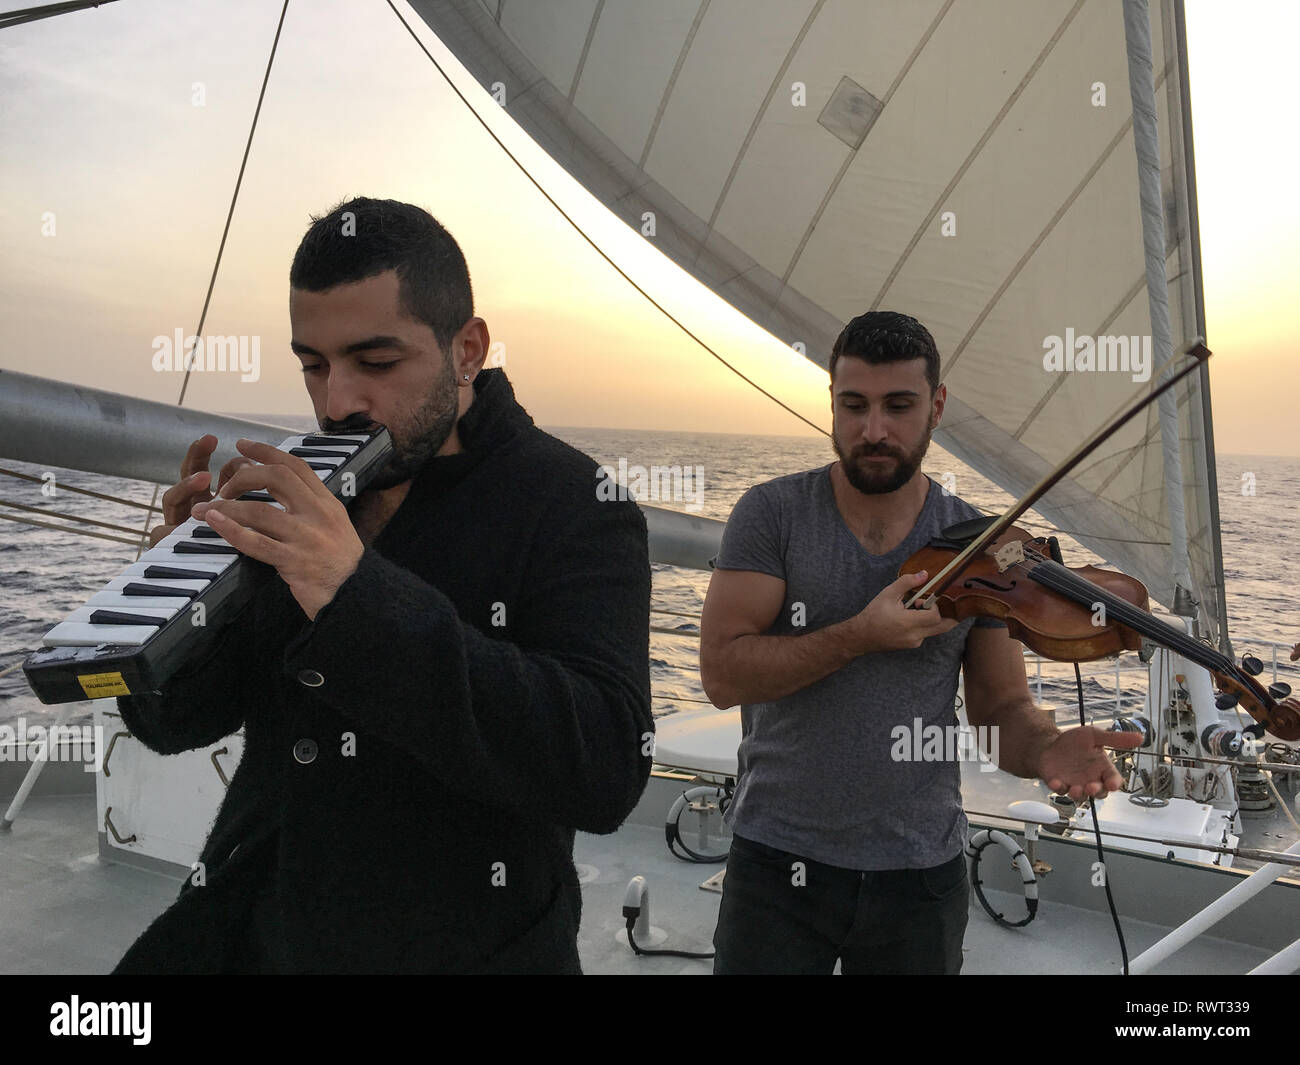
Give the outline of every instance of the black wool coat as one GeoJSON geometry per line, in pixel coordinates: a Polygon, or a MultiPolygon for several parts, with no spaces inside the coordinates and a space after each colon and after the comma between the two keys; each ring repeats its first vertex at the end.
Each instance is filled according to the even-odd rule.
{"type": "Polygon", "coordinates": [[[651,732],[648,653],[649,569],[645,520],[634,502],[598,500],[596,462],[534,426],[499,368],[479,373],[472,405],[458,424],[464,452],[431,459],[413,479],[411,491],[333,599],[310,623],[278,575],[271,579],[206,659],[177,673],[161,692],[118,699],[126,726],[149,747],[164,754],[205,746],[244,726],[245,752],[201,855],[205,884],[187,879],[176,902],[143,933],[118,966],[117,972],[215,972],[231,967],[232,947],[246,933],[252,895],[269,882],[291,969],[306,972],[576,972],[581,898],[572,859],[573,832],[613,833],[634,807],[649,777],[651,732]]]}

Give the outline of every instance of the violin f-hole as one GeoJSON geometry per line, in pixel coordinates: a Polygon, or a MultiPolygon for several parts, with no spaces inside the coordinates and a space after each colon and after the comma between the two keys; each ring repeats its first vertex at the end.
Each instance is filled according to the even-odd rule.
{"type": "Polygon", "coordinates": [[[1016,582],[1012,581],[1009,585],[999,585],[985,578],[976,577],[967,579],[964,583],[962,587],[969,589],[975,586],[981,586],[995,591],[1004,592],[1011,592],[1016,586],[1016,582]]]}

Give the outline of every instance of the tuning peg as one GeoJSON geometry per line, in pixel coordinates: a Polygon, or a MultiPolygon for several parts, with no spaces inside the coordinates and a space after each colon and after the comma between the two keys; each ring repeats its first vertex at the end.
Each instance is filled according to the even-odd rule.
{"type": "Polygon", "coordinates": [[[1237,705],[1238,697],[1236,694],[1229,692],[1220,692],[1215,699],[1215,704],[1218,710],[1228,710],[1237,705]]]}
{"type": "Polygon", "coordinates": [[[1244,655],[1241,660],[1242,669],[1252,676],[1256,676],[1262,673],[1264,667],[1263,663],[1259,658],[1252,655],[1244,655]]]}
{"type": "Polygon", "coordinates": [[[1272,697],[1276,700],[1284,699],[1290,695],[1292,691],[1291,686],[1284,682],[1274,682],[1268,686],[1267,690],[1272,697]]]}

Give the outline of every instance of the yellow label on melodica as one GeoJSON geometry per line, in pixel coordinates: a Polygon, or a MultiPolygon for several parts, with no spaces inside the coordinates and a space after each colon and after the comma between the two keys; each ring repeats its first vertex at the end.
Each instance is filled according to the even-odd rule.
{"type": "Polygon", "coordinates": [[[91,699],[118,696],[126,696],[132,694],[119,671],[98,674],[80,675],[78,679],[87,697],[91,699]]]}

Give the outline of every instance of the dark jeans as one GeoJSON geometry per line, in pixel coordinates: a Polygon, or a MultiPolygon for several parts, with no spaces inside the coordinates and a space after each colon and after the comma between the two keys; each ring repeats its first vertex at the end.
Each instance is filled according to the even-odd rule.
{"type": "Polygon", "coordinates": [[[839,958],[843,974],[958,974],[962,964],[962,944],[968,916],[969,885],[964,854],[933,868],[861,872],[825,865],[733,835],[714,943],[716,974],[830,974],[839,958]],[[802,873],[794,865],[803,862],[802,873]]]}

